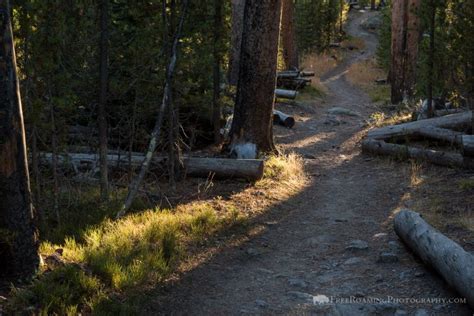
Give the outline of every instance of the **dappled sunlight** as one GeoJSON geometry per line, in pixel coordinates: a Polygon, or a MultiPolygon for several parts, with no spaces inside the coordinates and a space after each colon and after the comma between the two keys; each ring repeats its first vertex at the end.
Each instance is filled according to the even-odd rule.
{"type": "Polygon", "coordinates": [[[322,81],[324,84],[341,79],[343,77],[348,73],[348,70],[346,70],[341,72],[340,72],[333,76],[329,77],[323,81],[322,81]]]}
{"type": "Polygon", "coordinates": [[[313,146],[317,144],[328,140],[329,139],[333,138],[335,134],[335,132],[322,132],[317,134],[309,136],[291,143],[291,147],[294,148],[303,148],[313,146]]]}

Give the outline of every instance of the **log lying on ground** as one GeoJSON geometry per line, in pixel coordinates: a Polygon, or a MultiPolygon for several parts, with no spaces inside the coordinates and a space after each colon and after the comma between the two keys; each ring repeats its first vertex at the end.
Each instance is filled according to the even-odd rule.
{"type": "Polygon", "coordinates": [[[300,72],[298,71],[281,71],[283,72],[278,72],[277,77],[279,79],[285,78],[286,79],[294,79],[300,76],[300,72]]]}
{"type": "Polygon", "coordinates": [[[263,160],[255,159],[236,159],[214,158],[185,158],[184,161],[187,175],[198,177],[208,177],[213,174],[218,178],[243,178],[252,181],[260,180],[263,176],[264,172],[264,164],[263,160]]]}
{"type": "Polygon", "coordinates": [[[279,78],[277,81],[277,87],[279,88],[297,90],[301,89],[310,84],[312,80],[308,78],[298,77],[296,78],[289,79],[285,78],[279,78]]]}
{"type": "Polygon", "coordinates": [[[315,72],[313,71],[302,71],[300,74],[301,77],[313,77],[315,76],[315,72]]]}
{"type": "Polygon", "coordinates": [[[443,128],[461,128],[470,126],[472,119],[472,112],[470,111],[465,112],[429,119],[412,122],[396,125],[379,128],[369,131],[368,138],[377,139],[387,139],[397,137],[405,136],[416,133],[422,128],[428,126],[443,128]]]}
{"type": "Polygon", "coordinates": [[[382,140],[370,139],[371,138],[362,141],[362,148],[363,152],[379,155],[392,156],[401,159],[413,159],[425,161],[438,165],[470,169],[474,169],[474,159],[467,158],[458,153],[444,152],[408,146],[389,143],[382,140]]]}
{"type": "Polygon", "coordinates": [[[462,151],[464,156],[473,157],[474,157],[474,135],[463,135],[462,138],[461,143],[462,141],[462,151]]]}
{"type": "Polygon", "coordinates": [[[275,92],[276,97],[278,98],[295,99],[297,95],[297,91],[292,90],[276,89],[275,92]]]}
{"type": "Polygon", "coordinates": [[[288,128],[292,128],[295,124],[295,120],[293,117],[286,114],[280,111],[276,110],[274,110],[273,113],[273,120],[274,124],[278,124],[284,126],[288,128]]]}
{"type": "MultiPolygon", "coordinates": [[[[201,177],[206,177],[213,173],[218,178],[242,178],[253,181],[261,179],[263,175],[264,161],[257,159],[236,159],[214,158],[184,157],[184,164],[187,174],[191,176],[201,177]]],[[[64,167],[71,168],[77,173],[83,170],[97,170],[99,159],[99,154],[70,153],[58,155],[58,163],[64,167]]],[[[130,164],[134,168],[140,167],[144,158],[144,154],[133,154],[129,162],[129,156],[125,154],[123,155],[109,154],[107,157],[108,163],[111,168],[128,168],[130,164]]],[[[40,160],[46,164],[51,165],[52,161],[52,153],[40,153],[40,160]]],[[[160,167],[165,161],[166,157],[155,157],[152,161],[152,167],[160,167]]]]}
{"type": "Polygon", "coordinates": [[[466,252],[462,247],[439,232],[423,220],[419,214],[408,210],[402,210],[396,216],[394,220],[394,229],[397,234],[409,248],[413,250],[424,262],[432,267],[443,277],[445,281],[467,299],[470,306],[474,309],[474,256],[470,253],[466,252]]]}
{"type": "Polygon", "coordinates": [[[315,72],[313,71],[304,71],[292,70],[288,70],[286,71],[282,71],[277,73],[277,78],[280,79],[284,79],[282,78],[289,79],[294,79],[300,77],[313,77],[315,76],[315,72]]]}
{"type": "Polygon", "coordinates": [[[416,133],[419,136],[431,139],[438,140],[454,145],[462,145],[462,137],[463,133],[455,131],[449,129],[445,129],[432,126],[421,127],[416,133]]]}

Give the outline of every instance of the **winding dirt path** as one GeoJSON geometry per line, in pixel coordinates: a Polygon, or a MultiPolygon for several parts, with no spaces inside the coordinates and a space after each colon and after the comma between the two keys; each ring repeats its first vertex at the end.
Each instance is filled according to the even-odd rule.
{"type": "Polygon", "coordinates": [[[350,65],[371,57],[375,52],[377,41],[375,36],[360,28],[361,20],[374,13],[355,13],[348,27],[349,34],[365,39],[366,45],[365,52],[354,51],[345,62],[325,76],[322,81],[329,91],[328,97],[308,112],[294,106],[282,109],[299,117],[295,130],[277,129],[276,140],[286,148],[315,159],[306,159],[307,172],[312,175],[311,184],[300,194],[276,206],[272,220],[261,223],[261,231],[251,237],[242,245],[225,249],[160,292],[150,305],[144,307],[143,314],[192,315],[288,314],[341,315],[471,315],[465,306],[440,302],[424,304],[407,301],[373,302],[374,299],[386,300],[390,297],[403,299],[418,298],[450,298],[455,296],[439,278],[425,269],[398,241],[392,230],[390,218],[396,208],[405,205],[404,196],[410,185],[410,176],[406,167],[361,155],[359,141],[364,132],[363,122],[374,109],[367,95],[346,81],[345,73],[350,65]],[[361,116],[329,115],[327,110],[334,107],[341,107],[358,112],[361,116]],[[321,305],[314,304],[313,296],[351,300],[321,305]],[[390,253],[381,259],[380,252],[390,253]]]}

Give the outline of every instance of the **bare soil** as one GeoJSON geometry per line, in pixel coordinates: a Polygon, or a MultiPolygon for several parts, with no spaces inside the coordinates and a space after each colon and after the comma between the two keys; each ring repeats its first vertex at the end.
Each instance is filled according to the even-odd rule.
{"type": "Polygon", "coordinates": [[[371,157],[361,154],[360,141],[366,132],[364,121],[378,108],[362,90],[346,81],[345,74],[349,66],[372,57],[377,45],[377,36],[360,28],[361,21],[373,13],[353,13],[347,31],[353,36],[361,38],[367,43],[362,51],[351,51],[345,61],[320,79],[329,93],[323,100],[313,100],[310,107],[280,106],[281,110],[295,115],[297,122],[295,129],[275,128],[276,142],[287,151],[295,151],[306,158],[306,170],[312,179],[303,191],[273,207],[266,216],[258,218],[243,239],[220,247],[194,267],[155,291],[150,303],[143,307],[143,314],[196,315],[282,314],[347,315],[426,315],[471,315],[472,311],[464,304],[442,302],[441,298],[450,299],[458,296],[437,274],[427,268],[399,241],[392,228],[392,217],[395,211],[403,207],[434,212],[439,220],[434,224],[469,250],[474,250],[473,234],[462,221],[466,213],[472,217],[472,191],[460,190],[457,185],[460,179],[472,178],[472,174],[461,171],[371,157]],[[318,295],[353,301],[320,305],[313,303],[312,297],[318,295]],[[334,107],[340,107],[357,112],[360,116],[330,115],[327,111],[334,107]],[[360,249],[350,249],[351,242],[356,240],[366,242],[368,247],[360,249]],[[389,252],[394,262],[380,262],[379,257],[382,252],[389,252]],[[460,217],[457,225],[444,225],[443,218],[460,217]],[[410,301],[410,299],[441,299],[436,302],[425,303],[410,301]],[[379,298],[379,303],[365,302],[379,298]],[[390,298],[406,300],[397,302],[390,298]]]}

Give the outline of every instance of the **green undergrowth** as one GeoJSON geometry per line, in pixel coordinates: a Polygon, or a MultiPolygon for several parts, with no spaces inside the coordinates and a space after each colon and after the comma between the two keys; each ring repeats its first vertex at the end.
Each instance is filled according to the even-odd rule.
{"type": "Polygon", "coordinates": [[[388,85],[376,85],[367,90],[369,96],[374,103],[380,103],[389,104],[390,102],[390,86],[388,85]]]}
{"type": "MultiPolygon", "coordinates": [[[[129,215],[119,220],[110,220],[109,215],[113,210],[101,210],[102,214],[90,221],[78,221],[75,225],[84,227],[75,227],[67,237],[59,238],[59,232],[55,233],[62,242],[58,243],[43,239],[40,248],[40,252],[46,263],[33,282],[26,287],[13,289],[7,311],[14,314],[18,313],[46,315],[65,315],[90,314],[103,315],[136,313],[146,298],[146,289],[152,289],[176,270],[180,262],[190,256],[190,249],[205,246],[207,240],[230,228],[243,223],[248,219],[235,205],[228,203],[219,205],[215,200],[197,202],[180,205],[171,210],[153,209],[129,215]],[[52,255],[60,257],[60,261],[52,267],[47,258],[52,255]],[[62,249],[62,255],[58,256],[58,249],[62,249]]],[[[303,174],[301,158],[291,154],[287,156],[271,157],[266,163],[264,179],[256,183],[256,187],[278,187],[278,183],[287,183],[303,174]]],[[[84,204],[90,206],[84,213],[95,212],[89,202],[84,204]]],[[[76,217],[67,217],[75,221],[76,217]]],[[[67,227],[72,223],[63,223],[67,227]]]]}
{"type": "Polygon", "coordinates": [[[325,96],[325,94],[322,90],[315,87],[311,85],[307,86],[303,89],[304,90],[299,91],[296,101],[305,101],[312,100],[317,98],[321,98],[325,96]]]}

